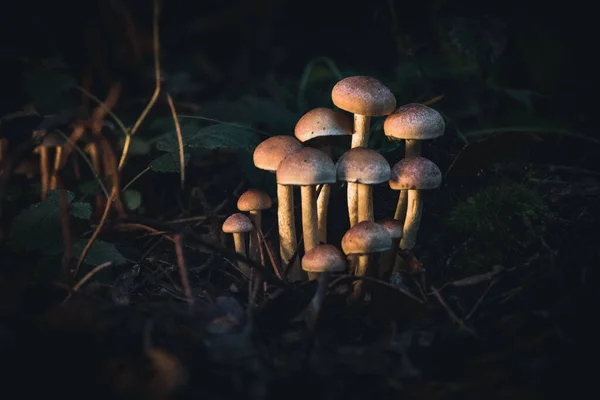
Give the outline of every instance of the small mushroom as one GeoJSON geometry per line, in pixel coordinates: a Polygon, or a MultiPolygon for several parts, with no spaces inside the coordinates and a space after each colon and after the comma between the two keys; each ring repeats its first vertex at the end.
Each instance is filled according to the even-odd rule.
{"type": "MultiPolygon", "coordinates": [[[[358,255],[358,260],[355,275],[360,277],[367,276],[370,259],[370,254],[388,251],[391,247],[392,242],[388,231],[381,225],[372,221],[362,221],[357,224],[346,232],[342,239],[342,250],[347,255],[358,255]]],[[[364,294],[364,282],[360,280],[354,284],[354,291],[350,300],[354,302],[362,299],[364,294]]]]}
{"type": "MultiPolygon", "coordinates": [[[[317,201],[316,194],[316,185],[331,184],[336,182],[336,175],[335,166],[330,158],[323,152],[313,148],[305,147],[291,154],[282,161],[277,170],[276,175],[278,184],[292,186],[301,186],[302,223],[303,231],[304,249],[306,252],[319,245],[318,234],[317,201]]],[[[317,277],[313,274],[309,274],[309,278],[313,279],[317,277]]]]}
{"type": "Polygon", "coordinates": [[[379,268],[378,275],[380,279],[388,280],[395,260],[396,252],[399,247],[399,243],[403,233],[403,226],[404,222],[396,219],[390,218],[378,222],[388,231],[392,240],[392,245],[391,249],[381,254],[379,261],[379,268]]]}
{"type": "MultiPolygon", "coordinates": [[[[222,226],[223,233],[232,233],[233,235],[235,250],[239,255],[247,256],[246,249],[245,233],[249,233],[253,231],[254,227],[251,220],[244,213],[235,213],[228,217],[224,222],[222,226]]],[[[250,271],[248,266],[239,259],[236,263],[244,275],[250,276],[250,271]]]]}
{"type": "Polygon", "coordinates": [[[34,153],[40,154],[41,195],[41,199],[46,200],[47,192],[56,186],[58,165],[62,152],[58,149],[62,149],[65,140],[61,136],[52,133],[47,133],[42,142],[34,149],[34,153]],[[56,150],[54,168],[51,172],[50,168],[49,148],[55,148],[56,150]]]}
{"type": "MultiPolygon", "coordinates": [[[[297,250],[297,244],[294,211],[293,187],[277,184],[278,220],[278,226],[280,242],[280,254],[282,262],[287,266],[297,250]]],[[[277,135],[269,138],[260,143],[255,149],[253,155],[254,164],[257,168],[275,173],[282,160],[290,154],[302,148],[302,144],[293,136],[281,135],[277,135]]],[[[289,268],[290,274],[298,273],[300,269],[299,257],[295,259],[298,260],[289,268]]]]}
{"type": "Polygon", "coordinates": [[[340,251],[332,245],[328,244],[320,244],[306,252],[302,260],[302,266],[303,270],[309,273],[318,274],[318,286],[315,294],[308,308],[308,321],[309,329],[313,329],[316,323],[319,314],[326,296],[326,292],[331,278],[331,273],[342,272],[346,269],[346,261],[340,251]]]}
{"type": "MultiPolygon", "coordinates": [[[[374,116],[383,116],[392,113],[396,106],[396,99],[389,89],[378,80],[372,77],[366,76],[354,76],[343,79],[336,84],[332,90],[332,100],[335,105],[341,109],[350,112],[354,114],[354,133],[352,137],[352,141],[351,148],[362,147],[368,147],[369,134],[370,130],[370,118],[374,116]]],[[[349,182],[347,189],[349,218],[351,227],[355,225],[358,221],[358,211],[357,188],[354,183],[349,182]]]]}
{"type": "MultiPolygon", "coordinates": [[[[387,117],[384,123],[384,132],[387,137],[394,140],[405,140],[405,157],[416,157],[421,156],[421,141],[434,139],[443,135],[445,130],[445,123],[443,118],[439,112],[425,105],[416,103],[412,103],[400,107],[393,113],[387,117]]],[[[407,199],[408,194],[405,189],[400,192],[399,198],[394,216],[395,219],[404,220],[406,215],[407,199]]]]}
{"type": "MultiPolygon", "coordinates": [[[[318,146],[315,146],[332,158],[331,147],[331,138],[335,137],[352,135],[352,121],[341,111],[321,107],[309,111],[300,118],[295,127],[294,133],[297,139],[303,142],[312,142],[318,146]]],[[[327,213],[331,187],[329,184],[324,184],[321,189],[317,199],[319,240],[322,242],[327,242],[327,213]]]]}
{"type": "Polygon", "coordinates": [[[423,157],[410,157],[402,160],[393,166],[389,183],[391,189],[396,190],[407,190],[408,194],[407,200],[408,206],[403,228],[403,236],[400,243],[400,249],[413,249],[416,243],[422,214],[423,203],[422,198],[422,190],[437,189],[441,184],[442,176],[440,170],[435,163],[423,157]]]}
{"type": "Polygon", "coordinates": [[[237,206],[240,211],[249,212],[250,218],[254,224],[255,228],[255,232],[250,235],[249,246],[249,257],[255,261],[264,262],[260,258],[260,242],[258,234],[258,230],[261,229],[262,219],[262,210],[271,208],[272,202],[268,194],[256,189],[249,189],[240,196],[237,203],[237,206]]]}

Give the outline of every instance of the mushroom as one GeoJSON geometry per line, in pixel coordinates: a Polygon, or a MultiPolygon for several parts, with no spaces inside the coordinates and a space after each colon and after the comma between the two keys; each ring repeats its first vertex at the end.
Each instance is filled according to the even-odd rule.
{"type": "MultiPolygon", "coordinates": [[[[254,228],[252,222],[244,213],[235,213],[228,217],[224,222],[222,226],[223,233],[232,233],[233,235],[235,249],[236,253],[247,256],[246,251],[245,233],[253,232],[254,228]]],[[[237,265],[244,275],[250,277],[250,271],[248,266],[240,260],[238,260],[237,265]]]]}
{"type": "Polygon", "coordinates": [[[396,252],[399,246],[400,239],[402,238],[403,232],[403,226],[404,222],[396,219],[390,218],[378,222],[388,231],[392,240],[392,245],[391,249],[381,254],[379,261],[379,269],[378,274],[379,278],[386,280],[388,279],[392,268],[394,264],[396,252]]]}
{"type": "Polygon", "coordinates": [[[64,143],[64,139],[56,134],[50,133],[45,135],[43,141],[34,149],[34,153],[40,154],[41,195],[41,199],[45,201],[48,192],[51,188],[51,183],[56,184],[57,164],[56,160],[60,161],[61,152],[58,150],[63,148],[62,147],[64,143]],[[51,174],[50,169],[49,148],[56,148],[55,161],[55,167],[51,174]]]}
{"type": "Polygon", "coordinates": [[[358,223],[366,220],[373,221],[373,206],[372,185],[380,184],[389,180],[390,176],[390,166],[384,157],[375,150],[364,148],[353,148],[342,155],[336,164],[337,176],[338,180],[349,182],[356,183],[358,187],[358,223]]]}
{"type": "MultiPolygon", "coordinates": [[[[342,238],[342,250],[347,255],[358,255],[358,260],[355,275],[359,277],[367,276],[368,268],[371,254],[386,251],[391,249],[392,241],[390,235],[386,229],[381,225],[372,221],[363,221],[358,223],[347,231],[342,238]]],[[[362,299],[364,292],[364,282],[360,280],[354,284],[354,291],[350,300],[355,301],[362,299]]]]}
{"type": "MultiPolygon", "coordinates": [[[[387,117],[384,123],[384,133],[391,139],[398,140],[405,139],[405,157],[416,157],[421,156],[421,141],[424,140],[434,139],[443,135],[445,130],[445,123],[443,118],[439,112],[425,105],[416,103],[412,103],[400,107],[393,113],[387,117]]],[[[406,213],[408,192],[403,189],[400,193],[394,217],[395,219],[404,220],[406,213]]]]}
{"type": "Polygon", "coordinates": [[[240,196],[237,203],[237,207],[241,211],[249,212],[250,218],[254,224],[256,232],[250,235],[249,246],[249,257],[253,260],[263,262],[260,258],[260,243],[258,235],[258,230],[261,229],[262,219],[262,210],[271,208],[272,202],[268,194],[256,189],[249,189],[240,196]]]}
{"type": "MultiPolygon", "coordinates": [[[[316,185],[331,184],[336,182],[336,175],[335,166],[330,158],[323,152],[313,148],[305,147],[291,154],[282,161],[277,170],[276,175],[278,184],[292,186],[301,186],[302,227],[303,231],[304,248],[305,252],[310,250],[319,244],[318,235],[318,229],[316,189],[316,185]]],[[[310,280],[317,277],[313,274],[309,274],[310,280]]]]}
{"type": "MultiPolygon", "coordinates": [[[[354,114],[354,133],[352,137],[351,148],[362,147],[368,147],[369,134],[370,128],[370,118],[373,116],[382,116],[390,114],[396,108],[396,99],[389,89],[378,80],[368,76],[354,76],[343,79],[336,84],[332,90],[332,100],[335,105],[341,109],[350,112],[354,114]]],[[[351,227],[357,223],[358,219],[358,211],[357,188],[354,183],[349,182],[347,189],[349,218],[351,227]]]]}
{"type": "MultiPolygon", "coordinates": [[[[293,187],[277,184],[278,220],[278,226],[280,242],[280,254],[282,262],[287,266],[297,250],[297,243],[295,226],[294,209],[293,187]]],[[[253,155],[254,164],[257,168],[275,173],[282,160],[290,154],[302,148],[302,144],[293,136],[281,135],[268,138],[259,144],[255,149],[253,155]]],[[[299,257],[289,270],[292,274],[296,271],[299,272],[300,268],[299,257]]]]}
{"type": "MultiPolygon", "coordinates": [[[[100,180],[101,168],[101,164],[99,152],[99,146],[94,142],[90,142],[84,147],[84,151],[90,155],[90,158],[94,175],[100,180]]],[[[95,197],[95,206],[96,212],[101,212],[104,208],[104,197],[98,193],[95,197]]]]}
{"type": "MultiPolygon", "coordinates": [[[[332,156],[329,138],[337,136],[346,136],[352,135],[352,122],[343,112],[326,108],[315,108],[302,116],[296,124],[294,133],[297,139],[303,142],[309,141],[318,143],[316,147],[323,151],[330,157],[332,156]]],[[[331,188],[330,184],[324,184],[321,189],[317,199],[319,240],[322,242],[327,242],[327,212],[331,188]]]]}
{"type": "Polygon", "coordinates": [[[306,252],[302,260],[302,269],[308,273],[318,274],[318,284],[316,292],[308,308],[308,321],[309,329],[313,329],[316,324],[316,322],[326,296],[327,287],[328,287],[332,273],[343,272],[346,267],[346,261],[340,251],[332,245],[328,244],[320,244],[306,252]]]}
{"type": "Polygon", "coordinates": [[[441,172],[435,163],[423,157],[410,157],[402,160],[393,166],[389,183],[391,189],[396,190],[407,190],[408,194],[407,199],[407,210],[406,217],[403,228],[403,236],[400,242],[400,249],[411,249],[415,246],[422,214],[422,210],[423,204],[421,191],[438,188],[441,184],[442,177],[441,172]]]}

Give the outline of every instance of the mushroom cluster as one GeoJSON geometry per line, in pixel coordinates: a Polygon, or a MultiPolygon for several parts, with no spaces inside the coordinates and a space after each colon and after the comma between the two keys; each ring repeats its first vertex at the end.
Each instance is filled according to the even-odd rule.
{"type": "MultiPolygon", "coordinates": [[[[324,298],[331,273],[338,273],[349,269],[356,277],[373,276],[388,279],[392,270],[398,267],[398,250],[410,250],[416,246],[423,207],[422,191],[437,188],[441,185],[441,173],[436,164],[421,155],[421,141],[437,138],[444,133],[445,125],[443,118],[437,111],[422,104],[409,104],[396,108],[396,98],[388,88],[375,78],[366,76],[352,76],[339,81],[332,90],[332,100],[337,109],[319,107],[307,112],[298,121],[293,135],[272,136],[257,146],[254,153],[254,163],[257,168],[275,173],[277,185],[277,210],[280,266],[287,274],[286,278],[293,281],[304,280],[305,272],[310,280],[318,280],[318,289],[311,305],[313,320],[318,313],[324,298]],[[327,240],[327,213],[332,184],[347,184],[347,203],[349,227],[340,244],[341,251],[327,240]],[[384,132],[389,139],[405,141],[405,156],[393,166],[378,152],[368,147],[371,117],[385,117],[384,132]],[[391,190],[399,190],[398,204],[394,216],[378,222],[374,221],[373,198],[373,186],[386,183],[391,190]],[[331,150],[331,139],[337,136],[351,136],[351,147],[334,162],[331,150]],[[299,245],[295,224],[294,187],[299,187],[300,197],[302,247],[299,245]],[[378,262],[373,263],[373,256],[379,253],[378,262]]],[[[250,213],[247,219],[240,213],[232,215],[223,226],[223,231],[234,234],[237,252],[263,264],[260,229],[261,211],[271,207],[271,200],[266,194],[252,188],[239,198],[238,211],[250,213]],[[246,253],[244,233],[249,233],[249,254],[246,253]]],[[[360,301],[365,295],[363,280],[359,279],[355,282],[351,299],[360,301]]],[[[238,264],[244,273],[248,273],[246,264],[238,264]]]]}

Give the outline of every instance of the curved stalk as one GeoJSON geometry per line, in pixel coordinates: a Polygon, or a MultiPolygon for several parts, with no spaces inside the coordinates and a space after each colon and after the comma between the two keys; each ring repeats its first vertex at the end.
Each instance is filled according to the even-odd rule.
{"type": "Polygon", "coordinates": [[[422,215],[423,204],[422,199],[422,194],[420,190],[408,190],[408,201],[407,212],[403,230],[404,231],[403,236],[400,242],[400,249],[412,249],[416,245],[418,232],[422,215]]]}

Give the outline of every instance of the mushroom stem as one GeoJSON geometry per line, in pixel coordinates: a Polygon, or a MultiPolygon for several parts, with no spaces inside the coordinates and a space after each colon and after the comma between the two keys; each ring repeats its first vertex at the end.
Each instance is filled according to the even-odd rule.
{"type": "MultiPolygon", "coordinates": [[[[351,148],[360,147],[368,147],[370,123],[370,117],[358,114],[354,114],[354,132],[352,136],[351,148]]],[[[347,191],[350,227],[352,227],[358,223],[358,204],[357,185],[356,183],[348,182],[347,191]]]]}
{"type": "MultiPolygon", "coordinates": [[[[246,247],[245,238],[243,233],[233,233],[234,244],[236,253],[246,257],[246,247]]],[[[242,273],[246,276],[250,276],[249,267],[245,263],[238,259],[237,264],[242,273]]]]}
{"type": "MultiPolygon", "coordinates": [[[[408,190],[401,190],[399,194],[399,198],[397,204],[396,211],[395,209],[394,219],[399,220],[404,220],[406,216],[408,200],[408,190]]],[[[405,139],[405,158],[412,157],[421,156],[421,141],[413,139],[405,139]]]]}
{"type": "Polygon", "coordinates": [[[384,252],[380,255],[378,263],[379,267],[379,271],[377,273],[379,278],[383,280],[388,281],[391,275],[394,263],[396,262],[396,252],[399,247],[400,239],[396,239],[392,238],[392,245],[391,249],[384,252]]]}
{"type": "MultiPolygon", "coordinates": [[[[293,186],[279,185],[277,185],[278,209],[278,226],[280,238],[280,255],[283,266],[287,266],[297,250],[297,243],[295,227],[293,190],[293,186]]],[[[300,274],[301,269],[298,256],[293,265],[287,270],[294,274],[300,274]]]]}
{"type": "MultiPolygon", "coordinates": [[[[357,257],[356,266],[354,274],[355,276],[360,277],[367,276],[368,269],[370,258],[370,254],[364,254],[357,257]]],[[[360,279],[356,281],[355,280],[353,292],[349,300],[352,304],[360,301],[363,299],[365,291],[364,286],[364,280],[360,279]]]]}
{"type": "Polygon", "coordinates": [[[49,165],[48,152],[48,148],[44,146],[41,146],[37,148],[40,156],[40,170],[41,192],[41,199],[45,201],[47,193],[49,182],[49,165]]]}
{"type": "MultiPolygon", "coordinates": [[[[317,199],[315,186],[301,186],[301,197],[302,219],[302,225],[304,245],[305,253],[318,245],[318,229],[317,204],[317,199]]],[[[313,280],[317,278],[317,274],[308,272],[309,279],[313,280]]]]}
{"type": "Polygon", "coordinates": [[[319,236],[319,242],[327,243],[327,217],[328,205],[330,197],[331,189],[331,185],[327,184],[323,184],[317,199],[318,228],[319,236]]]}
{"type": "Polygon", "coordinates": [[[367,221],[374,221],[373,209],[372,186],[365,184],[358,184],[358,222],[367,221]]]}
{"type": "Polygon", "coordinates": [[[62,146],[57,146],[55,149],[55,155],[54,164],[51,177],[50,180],[49,186],[49,190],[56,190],[58,182],[57,178],[58,174],[58,170],[60,169],[62,152],[63,148],[62,146]]]}
{"type": "Polygon", "coordinates": [[[253,232],[250,233],[249,246],[249,256],[252,260],[260,262],[260,252],[259,245],[260,247],[260,242],[258,234],[258,230],[261,229],[262,218],[262,214],[260,210],[255,210],[253,211],[249,211],[250,218],[253,222],[255,228],[253,232]]]}
{"type": "Polygon", "coordinates": [[[318,274],[318,284],[317,289],[308,307],[308,311],[307,320],[309,330],[313,331],[315,327],[326,296],[328,286],[331,279],[331,274],[328,272],[323,272],[318,274]]]}
{"type": "Polygon", "coordinates": [[[422,215],[422,210],[423,206],[421,190],[415,190],[413,189],[408,191],[407,211],[403,229],[404,233],[400,243],[400,249],[412,249],[416,245],[418,232],[422,215]]]}

